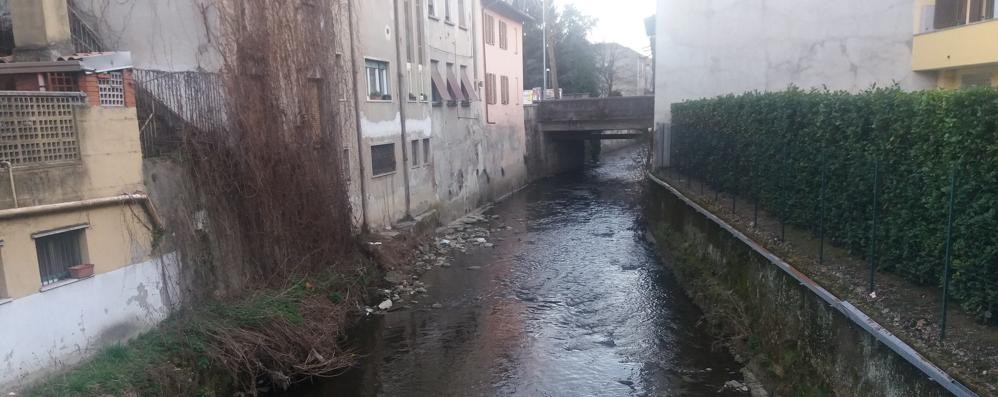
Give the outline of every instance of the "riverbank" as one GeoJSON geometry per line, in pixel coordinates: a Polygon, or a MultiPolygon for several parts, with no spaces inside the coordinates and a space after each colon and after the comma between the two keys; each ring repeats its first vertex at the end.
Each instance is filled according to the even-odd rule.
{"type": "MultiPolygon", "coordinates": [[[[753,207],[742,202],[734,204],[749,211],[748,216],[733,216],[731,197],[718,197],[711,191],[700,192],[698,183],[669,184],[649,181],[649,219],[657,225],[653,229],[657,241],[678,255],[677,270],[687,288],[708,314],[708,319],[729,335],[729,343],[733,349],[750,357],[753,366],[764,370],[768,377],[766,384],[779,394],[820,393],[855,396],[906,395],[916,396],[973,395],[881,326],[896,325],[900,307],[884,308],[882,301],[861,293],[856,298],[817,269],[843,271],[840,254],[826,246],[827,263],[822,268],[813,263],[800,263],[808,258],[800,253],[788,255],[787,244],[776,245],[775,253],[765,250],[779,240],[770,235],[763,239],[756,237],[762,228],[741,223],[753,219],[753,207]],[[781,257],[794,263],[788,265],[781,257]]],[[[894,283],[884,283],[888,288],[878,287],[878,293],[899,295],[894,283]]],[[[978,391],[990,396],[988,387],[977,384],[978,391]]],[[[992,345],[986,343],[977,348],[987,351],[992,345]]],[[[940,364],[949,364],[949,359],[934,361],[940,364]]],[[[767,218],[762,214],[759,223],[764,225],[767,218]]],[[[898,335],[907,336],[902,329],[898,335]]]]}
{"type": "Polygon", "coordinates": [[[215,395],[221,392],[256,392],[277,387],[285,387],[313,376],[328,376],[331,372],[349,367],[356,361],[356,355],[342,349],[338,344],[346,327],[356,321],[356,306],[366,303],[366,291],[376,278],[377,266],[359,253],[352,260],[350,271],[317,274],[291,281],[283,288],[254,291],[241,298],[227,301],[208,301],[179,311],[152,330],[124,344],[106,347],[91,359],[61,374],[52,376],[23,392],[30,396],[129,396],[215,395]]]}

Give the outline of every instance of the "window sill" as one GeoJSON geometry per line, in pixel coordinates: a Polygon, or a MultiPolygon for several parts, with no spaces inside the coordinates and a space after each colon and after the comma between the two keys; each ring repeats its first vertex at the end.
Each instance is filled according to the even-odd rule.
{"type": "Polygon", "coordinates": [[[445,18],[444,23],[451,26],[454,26],[455,24],[452,20],[446,19],[445,18]]]}
{"type": "Polygon", "coordinates": [[[390,100],[376,100],[368,99],[364,102],[375,103],[391,103],[394,101],[390,100]]]}
{"type": "Polygon", "coordinates": [[[427,17],[432,20],[440,21],[439,20],[441,19],[438,16],[434,15],[428,15],[427,17]]]}
{"type": "Polygon", "coordinates": [[[396,171],[392,171],[387,173],[377,174],[372,176],[372,179],[381,179],[386,177],[395,175],[398,172],[396,171]]]}
{"type": "Polygon", "coordinates": [[[11,298],[4,298],[0,299],[0,306],[1,306],[8,303],[12,302],[14,300],[11,298]]]}
{"type": "Polygon", "coordinates": [[[91,274],[91,276],[79,279],[69,279],[61,280],[55,283],[43,286],[39,290],[39,292],[45,292],[62,287],[93,278],[95,276],[91,274]]]}
{"type": "Polygon", "coordinates": [[[465,25],[458,25],[459,28],[466,31],[468,30],[468,27],[465,25]]]}

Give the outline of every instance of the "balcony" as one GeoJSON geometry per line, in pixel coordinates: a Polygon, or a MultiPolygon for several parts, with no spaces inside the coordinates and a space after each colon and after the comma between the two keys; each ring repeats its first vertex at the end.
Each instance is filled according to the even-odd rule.
{"type": "Polygon", "coordinates": [[[936,0],[934,4],[923,6],[920,33],[915,35],[913,41],[912,69],[916,71],[927,71],[947,69],[956,69],[994,64],[998,64],[998,25],[995,13],[996,0],[936,0]]]}

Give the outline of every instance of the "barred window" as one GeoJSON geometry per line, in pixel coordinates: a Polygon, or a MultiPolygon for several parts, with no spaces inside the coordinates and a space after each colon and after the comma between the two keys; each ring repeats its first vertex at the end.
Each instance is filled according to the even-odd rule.
{"type": "Polygon", "coordinates": [[[124,80],[122,71],[105,72],[98,76],[98,84],[100,104],[103,106],[124,106],[124,80]]]}
{"type": "Polygon", "coordinates": [[[49,91],[66,92],[73,92],[80,91],[77,81],[77,77],[74,73],[56,72],[52,72],[47,74],[47,88],[49,91]]]}
{"type": "Polygon", "coordinates": [[[396,160],[394,143],[387,143],[389,144],[374,145],[370,147],[371,153],[372,168],[372,173],[374,176],[378,176],[391,173],[396,171],[396,160]]]}
{"type": "Polygon", "coordinates": [[[55,233],[44,233],[34,237],[42,285],[48,285],[69,278],[69,267],[82,264],[81,243],[84,231],[80,228],[73,230],[55,233]]]}

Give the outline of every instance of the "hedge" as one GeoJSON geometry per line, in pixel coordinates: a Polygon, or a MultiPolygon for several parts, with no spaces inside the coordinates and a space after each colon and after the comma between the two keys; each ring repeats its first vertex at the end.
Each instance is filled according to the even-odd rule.
{"type": "Polygon", "coordinates": [[[951,297],[980,320],[993,323],[998,299],[998,89],[905,92],[897,88],[873,88],[857,94],[819,90],[805,91],[792,87],[784,92],[755,92],[679,103],[672,105],[672,165],[681,172],[690,174],[721,190],[757,200],[760,206],[792,225],[818,233],[822,177],[825,181],[824,200],[825,237],[865,258],[870,254],[875,166],[879,170],[878,226],[875,245],[879,269],[893,272],[920,284],[942,286],[946,221],[951,172],[956,174],[951,297]]]}

